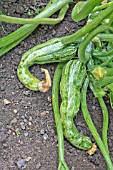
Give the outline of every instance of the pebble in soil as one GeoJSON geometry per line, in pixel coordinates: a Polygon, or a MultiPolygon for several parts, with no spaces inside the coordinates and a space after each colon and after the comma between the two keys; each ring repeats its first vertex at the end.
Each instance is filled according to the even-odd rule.
{"type": "Polygon", "coordinates": [[[26,168],[26,164],[25,159],[20,159],[17,161],[17,165],[18,169],[22,169],[22,170],[26,168]]]}

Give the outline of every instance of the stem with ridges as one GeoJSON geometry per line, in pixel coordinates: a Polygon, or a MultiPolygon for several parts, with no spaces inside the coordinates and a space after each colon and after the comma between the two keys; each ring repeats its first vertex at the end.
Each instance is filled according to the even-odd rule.
{"type": "Polygon", "coordinates": [[[73,34],[71,35],[66,36],[61,38],[62,43],[64,44],[68,44],[74,42],[75,40],[80,38],[87,34],[87,33],[91,31],[97,27],[98,27],[99,24],[113,12],[113,1],[110,6],[106,9],[100,12],[100,15],[99,15],[95,18],[89,23],[79,30],[73,34]]]}
{"type": "Polygon", "coordinates": [[[108,111],[104,101],[102,97],[99,97],[97,98],[101,107],[103,114],[103,122],[102,135],[102,140],[106,148],[107,153],[108,151],[108,145],[107,138],[108,124],[108,111]]]}
{"type": "Polygon", "coordinates": [[[26,18],[20,18],[3,15],[0,15],[0,21],[5,22],[17,24],[48,24],[53,25],[51,24],[56,24],[62,21],[66,13],[69,6],[67,5],[63,7],[60,12],[58,18],[55,19],[51,18],[30,18],[24,19],[26,18]]]}
{"type": "Polygon", "coordinates": [[[89,81],[87,77],[86,79],[83,86],[81,94],[81,106],[83,115],[86,122],[89,128],[89,129],[91,132],[97,144],[100,149],[103,156],[106,162],[107,166],[109,169],[109,170],[113,170],[113,165],[110,158],[109,154],[107,152],[103,142],[102,141],[96,129],[94,124],[93,123],[88,110],[86,100],[86,94],[89,81]]]}
{"type": "MultiPolygon", "coordinates": [[[[36,24],[34,25],[28,24],[26,25],[25,25],[21,27],[7,36],[4,37],[0,39],[0,48],[4,47],[4,46],[8,45],[13,42],[17,40],[18,39],[22,38],[23,36],[28,34],[28,35],[35,30],[38,25],[36,24]]],[[[59,1],[52,4],[49,3],[45,9],[39,14],[34,18],[40,18],[49,17],[53,14],[59,10],[64,6],[67,4],[70,4],[68,3],[72,2],[72,0],[68,0],[62,1],[59,0],[59,1]]]]}
{"type": "Polygon", "coordinates": [[[66,164],[64,158],[64,141],[63,130],[61,121],[59,108],[58,97],[59,87],[62,71],[62,69],[64,65],[64,63],[62,63],[58,65],[54,75],[52,90],[52,102],[54,114],[54,118],[55,120],[57,133],[58,139],[58,149],[59,161],[59,165],[58,170],[69,170],[69,169],[66,164]]]}

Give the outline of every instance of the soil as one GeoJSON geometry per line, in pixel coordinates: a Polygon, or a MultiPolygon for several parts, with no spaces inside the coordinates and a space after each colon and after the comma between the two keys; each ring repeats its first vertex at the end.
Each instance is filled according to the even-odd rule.
{"type": "MultiPolygon", "coordinates": [[[[57,138],[53,112],[52,108],[51,99],[51,88],[47,93],[35,92],[29,90],[24,87],[19,81],[17,77],[17,67],[23,54],[29,49],[40,43],[42,43],[52,38],[57,37],[63,36],[71,34],[81,28],[85,24],[85,20],[77,23],[73,22],[70,16],[72,7],[75,5],[72,3],[67,13],[65,19],[61,23],[54,26],[42,25],[37,28],[32,34],[23,41],[15,48],[3,56],[0,60],[0,170],[16,170],[20,169],[33,170],[57,170],[58,161],[57,138]],[[3,103],[5,98],[11,102],[11,103],[7,105],[3,103]]],[[[65,158],[70,170],[107,170],[103,157],[98,148],[96,153],[93,156],[89,156],[85,151],[79,150],[70,145],[69,142],[65,140],[65,158]]],[[[1,0],[1,8],[4,13],[8,15],[20,17],[28,17],[28,13],[33,13],[38,6],[41,9],[45,6],[48,1],[34,0],[30,1],[26,0],[12,0],[4,1],[6,0],[1,0]]],[[[97,101],[94,97],[91,91],[89,91],[87,96],[87,100],[88,106],[90,113],[99,133],[101,136],[102,120],[102,114],[101,110],[97,101]]],[[[87,135],[94,141],[94,140],[83,118],[81,110],[75,119],[75,123],[80,133],[87,135]]],[[[31,68],[31,72],[40,79],[44,79],[44,75],[41,71],[41,67],[48,69],[50,73],[52,78],[57,64],[42,65],[44,66],[35,65],[31,68]]],[[[107,104],[109,111],[109,127],[108,136],[109,148],[112,159],[113,157],[113,110],[111,110],[109,103],[107,104]]],[[[0,34],[1,38],[2,37],[15,30],[20,26],[18,25],[3,23],[4,31],[2,28],[0,34]]]]}

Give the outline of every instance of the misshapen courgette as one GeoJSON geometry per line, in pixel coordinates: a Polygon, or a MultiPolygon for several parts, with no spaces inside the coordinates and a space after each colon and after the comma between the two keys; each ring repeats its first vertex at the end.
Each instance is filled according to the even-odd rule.
{"type": "Polygon", "coordinates": [[[62,73],[62,77],[60,85],[60,90],[62,101],[60,109],[61,117],[63,128],[65,138],[73,145],[78,148],[85,150],[87,150],[91,148],[92,147],[92,143],[89,137],[84,136],[80,134],[74,124],[73,118],[75,117],[79,110],[80,106],[80,90],[83,83],[84,79],[86,75],[86,67],[80,61],[70,60],[64,67],[62,73]]]}
{"type": "Polygon", "coordinates": [[[29,89],[36,91],[40,90],[41,91],[42,91],[39,86],[41,81],[33,76],[29,71],[29,67],[35,64],[43,64],[57,62],[63,62],[71,59],[74,58],[76,51],[76,46],[75,44],[63,45],[61,41],[57,38],[55,38],[55,39],[47,41],[47,42],[36,46],[25,53],[21,59],[21,61],[18,67],[17,73],[18,75],[19,80],[29,89]]]}

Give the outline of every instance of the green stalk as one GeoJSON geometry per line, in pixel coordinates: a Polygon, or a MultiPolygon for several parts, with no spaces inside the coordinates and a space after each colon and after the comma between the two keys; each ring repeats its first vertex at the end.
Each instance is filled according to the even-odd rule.
{"type": "MultiPolygon", "coordinates": [[[[17,45],[29,35],[27,34],[25,35],[21,38],[17,40],[6,46],[2,48],[0,48],[0,57],[9,51],[17,45]]],[[[30,35],[32,32],[29,32],[30,35]]]]}
{"type": "Polygon", "coordinates": [[[94,51],[93,56],[100,59],[103,58],[108,57],[113,55],[113,49],[107,52],[95,52],[94,51]]]}
{"type": "Polygon", "coordinates": [[[113,42],[113,34],[108,34],[100,33],[102,34],[98,34],[97,37],[102,41],[113,42]]]}
{"type": "MultiPolygon", "coordinates": [[[[28,24],[26,25],[25,25],[21,27],[7,36],[4,37],[0,39],[0,48],[1,48],[12,43],[13,42],[23,37],[23,36],[28,34],[28,35],[35,30],[38,25],[37,24],[31,25],[32,24],[28,24]]],[[[64,6],[72,1],[73,0],[68,0],[62,1],[58,0],[56,1],[54,2],[56,3],[49,3],[45,9],[38,15],[37,14],[36,18],[40,18],[49,17],[53,14],[59,10],[64,6]]]]}
{"type": "Polygon", "coordinates": [[[100,12],[100,15],[99,15],[95,18],[89,23],[79,30],[73,34],[68,36],[62,37],[61,40],[63,44],[68,44],[74,42],[75,40],[80,38],[84,36],[89,32],[93,30],[95,28],[106,18],[113,12],[113,1],[110,6],[103,11],[100,12]]]}
{"type": "Polygon", "coordinates": [[[113,165],[112,163],[109,155],[108,152],[107,152],[103,142],[102,141],[99,135],[93,122],[91,118],[87,107],[86,98],[87,89],[89,82],[88,78],[86,78],[86,79],[83,86],[81,93],[81,102],[82,112],[85,120],[89,128],[89,129],[91,132],[97,144],[100,149],[103,156],[106,162],[107,166],[109,170],[113,170],[113,165]]]}
{"type": "MultiPolygon", "coordinates": [[[[13,42],[8,45],[7,45],[4,47],[0,48],[0,56],[1,56],[12,49],[13,48],[17,45],[23,40],[30,34],[32,33],[32,30],[26,34],[22,37],[13,42]]],[[[54,23],[55,25],[55,22],[58,23],[63,20],[64,17],[68,8],[69,8],[69,5],[68,4],[64,6],[60,11],[57,19],[55,19],[54,23]]]]}
{"type": "Polygon", "coordinates": [[[54,114],[54,118],[55,120],[57,133],[58,139],[58,149],[59,163],[58,170],[69,170],[69,168],[68,168],[64,158],[64,138],[62,125],[60,115],[59,107],[58,98],[59,87],[62,71],[62,69],[65,63],[60,63],[57,67],[57,68],[54,75],[52,90],[52,102],[54,114]]]}
{"type": "Polygon", "coordinates": [[[109,56],[107,57],[103,57],[102,53],[100,56],[96,55],[96,57],[94,53],[93,52],[93,56],[102,62],[103,63],[99,65],[104,66],[109,66],[111,69],[113,67],[112,60],[113,62],[113,58],[109,58],[109,56]]]}
{"type": "Polygon", "coordinates": [[[67,5],[63,7],[60,12],[58,18],[54,19],[50,18],[36,18],[38,19],[32,18],[33,19],[29,18],[30,19],[21,18],[13,17],[4,15],[0,15],[0,21],[5,22],[7,22],[17,24],[50,24],[50,25],[59,23],[60,22],[63,20],[66,13],[69,7],[69,5],[67,5]]]}
{"type": "Polygon", "coordinates": [[[94,37],[99,33],[104,31],[110,27],[105,25],[101,25],[95,29],[87,35],[80,45],[79,47],[78,54],[78,58],[79,58],[81,62],[85,63],[89,60],[85,57],[85,51],[87,46],[94,37]]]}
{"type": "Polygon", "coordinates": [[[107,76],[105,77],[104,77],[101,79],[97,81],[95,81],[95,86],[96,88],[100,88],[105,86],[113,82],[113,76],[107,76]]]}
{"type": "Polygon", "coordinates": [[[93,13],[98,11],[101,10],[102,10],[110,6],[112,2],[107,3],[96,7],[95,7],[93,11],[92,10],[93,13]]]}
{"type": "Polygon", "coordinates": [[[102,135],[102,140],[105,146],[107,152],[109,152],[108,149],[107,135],[108,127],[108,111],[105,103],[102,97],[99,97],[97,98],[101,107],[103,114],[103,122],[102,135]]]}
{"type": "MultiPolygon", "coordinates": [[[[113,67],[112,60],[113,62],[113,56],[110,58],[105,58],[105,63],[104,61],[101,65],[100,63],[100,66],[109,66],[113,67]]],[[[113,74],[113,69],[112,72],[113,74]]]]}

